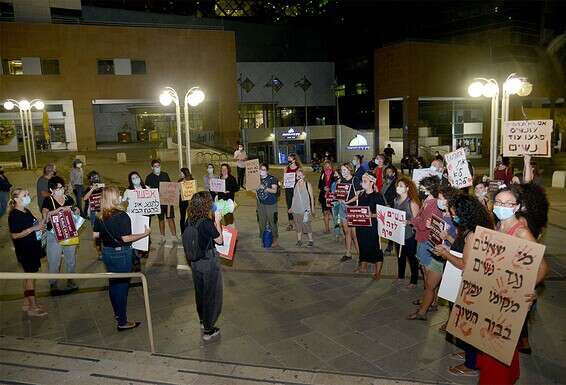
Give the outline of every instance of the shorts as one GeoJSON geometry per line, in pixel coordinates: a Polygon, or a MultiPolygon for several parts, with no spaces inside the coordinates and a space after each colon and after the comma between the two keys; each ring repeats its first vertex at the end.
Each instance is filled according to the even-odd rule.
{"type": "Polygon", "coordinates": [[[295,224],[296,232],[299,233],[303,233],[305,234],[312,233],[312,216],[308,215],[310,216],[307,223],[303,222],[304,216],[306,214],[299,214],[293,213],[293,220],[295,224]]]}
{"type": "Polygon", "coordinates": [[[428,270],[442,275],[444,268],[444,263],[441,262],[435,259],[434,258],[429,250],[431,247],[428,241],[421,241],[417,243],[417,258],[422,266],[428,270]]]}
{"type": "Polygon", "coordinates": [[[170,219],[173,218],[175,218],[174,211],[174,206],[161,205],[161,213],[156,215],[161,222],[164,218],[170,219]]]}

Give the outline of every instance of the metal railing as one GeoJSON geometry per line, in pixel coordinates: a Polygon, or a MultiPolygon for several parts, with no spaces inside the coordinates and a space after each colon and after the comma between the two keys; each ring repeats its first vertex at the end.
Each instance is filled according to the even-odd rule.
{"type": "Polygon", "coordinates": [[[140,273],[26,273],[0,272],[0,280],[21,280],[25,279],[40,280],[78,279],[99,279],[122,278],[140,278],[142,285],[145,309],[148,328],[148,334],[151,352],[155,354],[155,349],[149,300],[147,280],[144,274],[140,273]]]}

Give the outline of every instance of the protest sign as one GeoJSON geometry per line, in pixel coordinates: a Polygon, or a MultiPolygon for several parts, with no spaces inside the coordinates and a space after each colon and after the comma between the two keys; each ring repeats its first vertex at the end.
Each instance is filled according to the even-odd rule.
{"type": "Polygon", "coordinates": [[[209,180],[210,186],[210,190],[214,192],[226,193],[226,181],[225,179],[217,178],[212,178],[209,180]]]}
{"type": "Polygon", "coordinates": [[[294,188],[296,179],[296,176],[294,172],[289,172],[291,173],[284,173],[284,187],[287,188],[294,188]]]}
{"type": "Polygon", "coordinates": [[[234,227],[228,226],[222,226],[223,245],[215,245],[216,249],[221,257],[229,260],[233,260],[236,242],[237,241],[238,231],[234,227]]]}
{"type": "Polygon", "coordinates": [[[127,213],[146,215],[155,215],[161,213],[161,206],[159,193],[158,189],[138,189],[136,190],[126,190],[125,194],[128,204],[127,213]]]}
{"type": "Polygon", "coordinates": [[[466,159],[466,153],[464,148],[460,148],[455,151],[448,153],[443,157],[447,163],[448,179],[451,185],[456,188],[463,188],[468,187],[473,185],[472,177],[468,166],[468,162],[466,159]]]}
{"type": "Polygon", "coordinates": [[[260,160],[256,159],[246,161],[245,187],[249,191],[254,191],[258,188],[260,184],[259,165],[259,161],[260,160]]]}
{"type": "MultiPolygon", "coordinates": [[[[150,228],[149,221],[149,217],[137,214],[128,213],[131,223],[131,234],[140,234],[145,232],[145,227],[150,228]]],[[[131,246],[134,249],[142,251],[149,251],[149,236],[145,237],[133,242],[131,246]]]]}
{"type": "Polygon", "coordinates": [[[89,198],[89,207],[91,212],[99,212],[101,207],[101,203],[102,193],[100,190],[100,192],[92,193],[89,198]]]}
{"type": "Polygon", "coordinates": [[[350,189],[352,185],[347,183],[337,183],[336,186],[336,190],[334,194],[336,200],[346,200],[348,197],[350,189]]]}
{"type": "MultiPolygon", "coordinates": [[[[438,293],[438,296],[447,300],[453,303],[456,301],[457,296],[462,280],[462,270],[456,267],[449,261],[447,261],[445,267],[442,278],[438,293]]],[[[463,254],[455,251],[450,250],[450,254],[451,254],[459,258],[463,258],[463,254]]]]}
{"type": "Polygon", "coordinates": [[[420,181],[426,177],[432,176],[436,176],[440,179],[442,178],[442,174],[435,169],[431,168],[423,168],[421,169],[414,169],[413,172],[412,179],[414,183],[418,186],[420,181]]]}
{"type": "Polygon", "coordinates": [[[529,306],[525,296],[534,292],[538,269],[546,247],[540,244],[477,226],[475,231],[473,243],[469,257],[463,272],[462,283],[449,319],[447,331],[455,337],[464,341],[507,365],[511,363],[529,306]]]}
{"type": "Polygon", "coordinates": [[[73,214],[70,208],[66,208],[51,215],[50,218],[57,241],[63,241],[68,239],[78,237],[78,231],[75,225],[73,218],[73,214]]]}
{"type": "Polygon", "coordinates": [[[489,183],[488,191],[492,193],[498,192],[500,188],[505,185],[505,182],[502,180],[490,180],[489,183]]]}
{"type": "Polygon", "coordinates": [[[404,245],[405,237],[405,226],[406,212],[381,205],[377,205],[376,208],[378,228],[378,232],[379,236],[393,241],[401,245],[404,245]]]}
{"type": "Polygon", "coordinates": [[[347,225],[350,227],[371,227],[371,211],[369,206],[347,206],[346,211],[347,225]]]}
{"type": "Polygon", "coordinates": [[[443,230],[445,230],[446,222],[439,217],[433,214],[431,218],[431,226],[430,230],[431,230],[429,237],[428,243],[433,247],[439,245],[443,243],[443,241],[440,235],[443,230]]]}
{"type": "Polygon", "coordinates": [[[188,181],[182,181],[180,184],[181,195],[181,199],[184,201],[190,200],[197,190],[197,185],[196,180],[192,180],[188,181]]]}
{"type": "Polygon", "coordinates": [[[521,121],[508,121],[504,123],[502,136],[503,156],[517,156],[530,155],[540,157],[551,157],[552,145],[551,141],[552,137],[553,120],[523,120],[521,121]]]}
{"type": "Polygon", "coordinates": [[[325,192],[326,207],[331,208],[335,199],[335,193],[331,192],[325,192]]]}
{"type": "Polygon", "coordinates": [[[179,195],[179,183],[175,182],[160,182],[159,187],[159,192],[161,205],[175,205],[178,203],[179,195]]]}

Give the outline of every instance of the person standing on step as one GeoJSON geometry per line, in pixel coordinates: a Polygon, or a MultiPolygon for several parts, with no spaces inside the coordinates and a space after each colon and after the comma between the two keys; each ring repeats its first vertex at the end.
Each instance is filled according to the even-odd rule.
{"type": "MultiPolygon", "coordinates": [[[[225,180],[225,192],[218,192],[216,196],[217,200],[230,200],[235,201],[235,193],[239,190],[239,186],[237,181],[235,177],[231,173],[231,167],[226,163],[221,164],[221,172],[220,179],[225,180]]],[[[223,225],[230,225],[234,223],[234,217],[233,213],[228,213],[223,217],[222,222],[223,225]]]]}
{"type": "MultiPolygon", "coordinates": [[[[176,230],[174,210],[174,206],[170,205],[161,205],[161,213],[157,215],[158,218],[160,234],[162,238],[161,243],[165,243],[165,220],[167,220],[168,226],[173,237],[178,239],[176,234],[176,230]]],[[[159,188],[160,182],[171,182],[169,175],[165,172],[161,170],[160,160],[155,159],[151,161],[152,172],[146,176],[145,183],[149,188],[159,188]]]]}
{"type": "Polygon", "coordinates": [[[234,159],[236,160],[237,168],[237,181],[240,188],[244,189],[244,183],[246,168],[246,163],[245,163],[248,159],[247,154],[242,143],[238,143],[238,149],[234,153],[234,159]]]}
{"type": "MultiPolygon", "coordinates": [[[[294,188],[285,188],[285,196],[286,204],[288,211],[288,222],[287,231],[292,231],[294,227],[293,224],[293,214],[289,211],[292,205],[294,188]]],[[[298,169],[302,167],[300,160],[296,154],[292,153],[288,155],[288,165],[285,170],[285,173],[295,173],[298,169]]]]}
{"type": "Polygon", "coordinates": [[[297,247],[302,247],[302,235],[307,233],[308,239],[308,247],[312,247],[314,245],[312,228],[312,221],[315,215],[314,206],[314,201],[312,185],[305,178],[303,170],[299,168],[295,171],[296,181],[294,189],[292,204],[289,212],[293,214],[293,218],[297,235],[297,247]]]}
{"type": "Polygon", "coordinates": [[[76,201],[78,207],[82,217],[86,217],[85,211],[87,210],[83,210],[84,202],[83,203],[84,189],[84,177],[83,164],[80,159],[75,159],[72,163],[72,168],[70,174],[70,182],[76,201]]]}
{"type": "Polygon", "coordinates": [[[209,191],[210,194],[213,201],[214,201],[217,193],[210,190],[210,179],[214,179],[219,177],[215,174],[215,169],[213,164],[209,163],[207,166],[207,172],[204,176],[203,178],[204,186],[205,191],[209,191]]]}

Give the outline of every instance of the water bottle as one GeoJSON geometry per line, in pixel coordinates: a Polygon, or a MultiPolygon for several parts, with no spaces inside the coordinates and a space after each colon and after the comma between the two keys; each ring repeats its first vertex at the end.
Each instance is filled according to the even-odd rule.
{"type": "Polygon", "coordinates": [[[267,225],[263,233],[262,239],[262,243],[264,248],[271,248],[273,241],[273,234],[270,226],[268,225],[267,225]]]}

